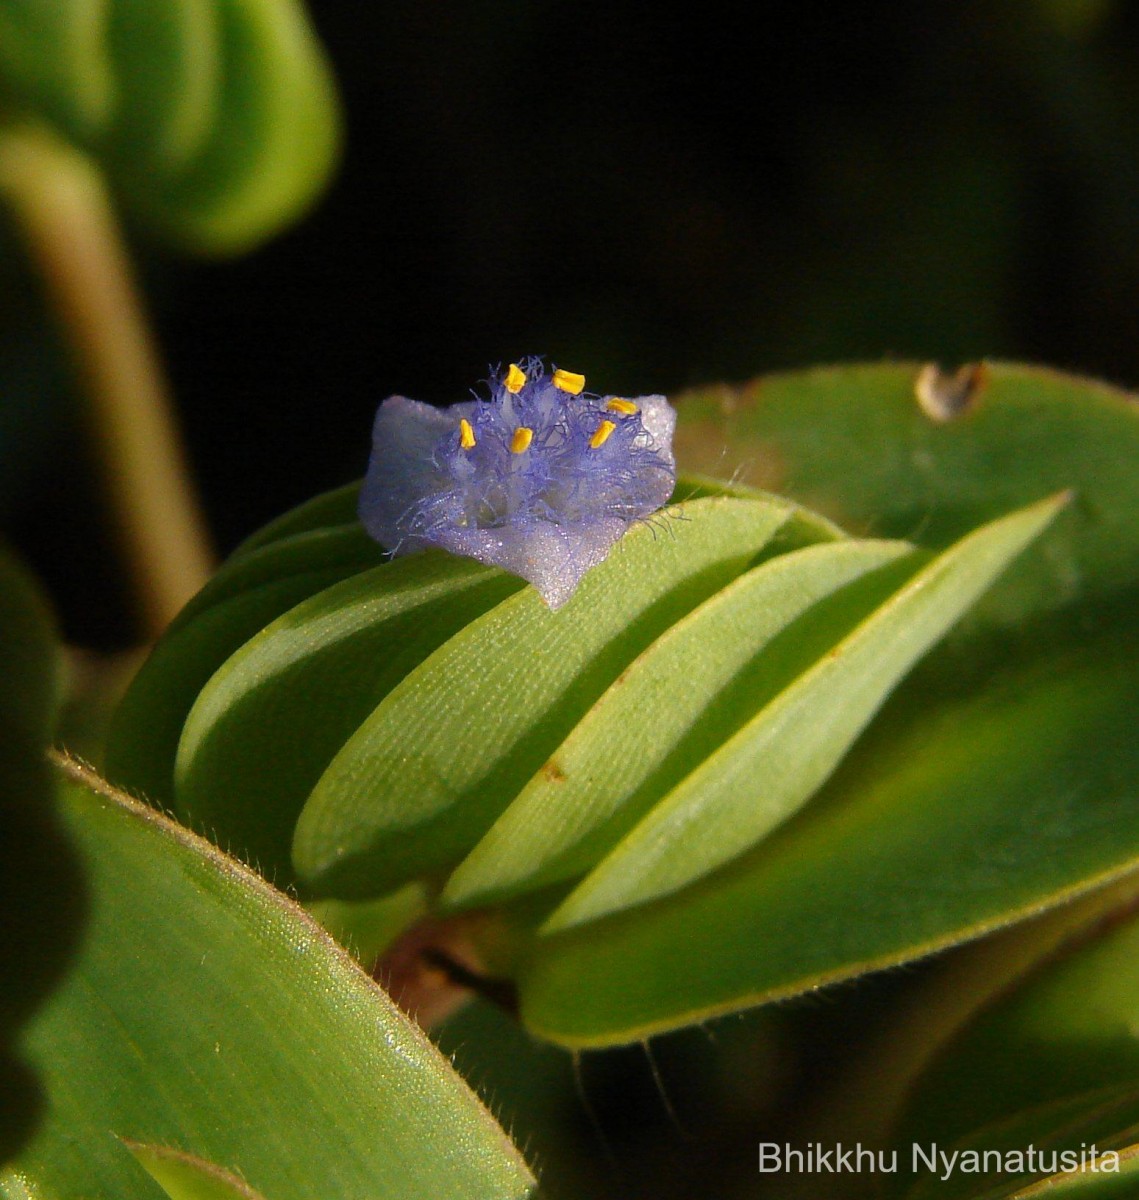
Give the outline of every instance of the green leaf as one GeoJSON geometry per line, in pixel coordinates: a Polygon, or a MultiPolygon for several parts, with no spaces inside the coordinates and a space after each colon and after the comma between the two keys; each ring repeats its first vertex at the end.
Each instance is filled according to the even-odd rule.
{"type": "Polygon", "coordinates": [[[779,556],[744,574],[678,622],[639,656],[587,713],[542,770],[535,775],[450,878],[442,899],[453,904],[484,903],[582,874],[618,842],[657,801],[729,738],[771,695],[773,679],[765,651],[772,641],[819,601],[912,550],[905,542],[829,542],[779,556]]]}
{"type": "Polygon", "coordinates": [[[329,68],[297,0],[110,0],[103,4],[72,0],[49,5],[28,0],[0,0],[0,77],[24,114],[31,114],[100,162],[127,203],[176,243],[205,254],[235,253],[247,250],[287,225],[309,206],[330,172],[340,140],[338,106],[329,68]]]}
{"type": "Polygon", "coordinates": [[[552,613],[532,589],[526,588],[453,636],[390,693],[341,750],[316,785],[298,821],[292,854],[300,877],[318,892],[369,895],[454,861],[467,851],[612,681],[662,631],[741,572],[759,554],[792,512],[786,505],[714,497],[691,502],[665,536],[646,524],[630,530],[605,562],[588,573],[570,603],[552,613]]]}
{"type": "Polygon", "coordinates": [[[1039,1103],[1003,1119],[972,1130],[962,1139],[910,1143],[898,1156],[899,1173],[889,1181],[898,1193],[898,1184],[913,1183],[904,1192],[906,1200],[1027,1200],[1038,1197],[1075,1197],[1102,1200],[1135,1196],[1139,1182],[1139,1147],[1133,1140],[1139,1130],[1139,1092],[1133,1087],[1100,1087],[1059,1102],[1039,1103]]]}
{"type": "Polygon", "coordinates": [[[352,577],[288,611],[246,643],[214,674],[197,698],[182,731],[175,768],[177,807],[199,828],[209,828],[277,879],[291,874],[290,850],[296,819],[313,786],[345,742],[397,684],[450,636],[522,586],[521,580],[473,562],[437,552],[410,556],[352,577]]]}
{"type": "Polygon", "coordinates": [[[321,494],[293,508],[267,524],[243,541],[230,556],[229,562],[278,540],[324,528],[358,523],[357,510],[361,482],[355,482],[321,494]]]}
{"type": "Polygon", "coordinates": [[[106,773],[115,784],[158,803],[178,808],[173,775],[178,742],[191,707],[210,677],[239,647],[277,617],[353,572],[335,567],[323,571],[294,573],[228,597],[196,614],[194,620],[178,621],[160,641],[135,678],[112,718],[106,753],[106,773]]]}
{"type": "MultiPolygon", "coordinates": [[[[901,1136],[958,1138],[979,1125],[995,1123],[1036,1104],[1065,1102],[1101,1086],[1127,1087],[1139,1093],[1139,920],[1134,915],[1136,888],[1116,900],[1116,912],[1102,914],[1099,926],[1084,931],[1016,987],[984,1008],[944,1046],[910,1087],[910,1102],[900,1125],[901,1136]]],[[[1138,1103],[1133,1119],[1139,1124],[1138,1103]]]]}
{"type": "Polygon", "coordinates": [[[754,846],[807,801],[832,772],[898,682],[1008,565],[1051,522],[1064,498],[1043,502],[994,522],[965,537],[926,567],[814,666],[763,707],[759,713],[664,797],[578,886],[545,923],[545,933],[563,929],[675,892],[754,846]]]}
{"type": "Polygon", "coordinates": [[[1016,565],[979,607],[987,618],[1009,626],[1033,611],[1102,598],[1139,581],[1139,475],[1132,468],[1139,455],[1139,407],[1134,396],[1102,383],[1040,368],[1000,363],[984,363],[970,405],[955,419],[939,422],[926,415],[915,396],[922,368],[918,364],[892,363],[824,368],[764,377],[736,389],[722,385],[696,390],[678,399],[677,457],[685,470],[708,470],[781,492],[835,519],[847,530],[908,539],[933,548],[945,547],[980,525],[1050,493],[1072,489],[1075,501],[1042,541],[1039,551],[1016,565]]]}
{"type": "Polygon", "coordinates": [[[45,1082],[50,1107],[40,1130],[9,1168],[37,1194],[155,1200],[159,1189],[119,1139],[178,1150],[221,1167],[270,1200],[310,1200],[314,1196],[521,1198],[533,1180],[501,1130],[429,1042],[303,911],[252,873],[179,826],[107,788],[83,769],[71,766],[62,794],[67,826],[80,849],[93,891],[91,923],[73,971],[25,1034],[22,1048],[45,1082]]]}
{"type": "Polygon", "coordinates": [[[358,523],[317,528],[297,532],[235,556],[231,556],[178,614],[170,629],[180,629],[201,613],[224,600],[265,583],[276,582],[287,576],[325,572],[341,578],[383,564],[386,553],[369,537],[358,523]]]}
{"type": "Polygon", "coordinates": [[[287,610],[337,582],[383,562],[383,552],[356,524],[291,530],[279,538],[229,559],[177,616],[139,672],[115,714],[106,751],[106,774],[118,785],[174,808],[174,765],[178,738],[195,699],[216,669],[248,639],[287,610]]]}
{"type": "Polygon", "coordinates": [[[315,900],[306,905],[307,910],[340,944],[348,948],[356,959],[366,967],[373,965],[398,935],[413,922],[427,915],[429,907],[426,887],[419,882],[408,884],[388,895],[365,901],[346,901],[334,899],[315,900]]]}
{"type": "Polygon", "coordinates": [[[148,1145],[124,1139],[124,1143],[136,1160],[159,1185],[171,1200],[265,1200],[234,1175],[196,1156],[164,1147],[148,1145]]]}
{"type": "Polygon", "coordinates": [[[522,1013],[532,1031],[570,1045],[619,1043],[919,957],[1061,902],[1139,865],[1139,742],[1134,736],[1139,710],[1134,683],[1139,667],[1139,642],[1122,642],[1111,628],[1061,652],[1040,655],[1033,641],[1006,655],[982,681],[927,704],[929,681],[920,671],[899,692],[811,805],[751,853],[671,897],[538,941],[520,971],[522,1013]]]}

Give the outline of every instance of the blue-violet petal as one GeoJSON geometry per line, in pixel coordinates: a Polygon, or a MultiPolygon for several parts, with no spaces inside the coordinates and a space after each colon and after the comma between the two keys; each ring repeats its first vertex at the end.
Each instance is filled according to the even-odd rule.
{"type": "Polygon", "coordinates": [[[540,359],[527,359],[490,381],[490,396],[439,409],[398,395],[381,403],[374,424],[372,453],[360,498],[360,518],[370,535],[397,555],[433,546],[500,567],[533,583],[551,609],[566,603],[587,570],[601,562],[631,524],[652,514],[667,503],[675,484],[675,465],[671,446],[676,414],[662,395],[626,399],[585,393],[581,375],[546,369],[540,359]]]}

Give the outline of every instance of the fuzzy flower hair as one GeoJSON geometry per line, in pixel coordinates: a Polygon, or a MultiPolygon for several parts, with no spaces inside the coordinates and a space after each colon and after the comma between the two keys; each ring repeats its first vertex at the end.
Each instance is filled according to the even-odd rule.
{"type": "Polygon", "coordinates": [[[397,555],[432,546],[498,566],[533,583],[551,609],[568,601],[585,572],[602,561],[632,522],[647,517],[668,502],[676,480],[671,444],[676,414],[662,395],[627,399],[584,392],[584,377],[564,370],[547,370],[540,359],[532,358],[510,366],[490,381],[490,395],[441,409],[396,395],[382,402],[374,423],[372,453],[360,497],[359,516],[370,535],[397,555]]]}

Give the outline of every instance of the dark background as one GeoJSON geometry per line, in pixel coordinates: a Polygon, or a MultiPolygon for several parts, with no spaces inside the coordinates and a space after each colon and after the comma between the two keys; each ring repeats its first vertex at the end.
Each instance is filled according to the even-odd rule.
{"type": "MultiPolygon", "coordinates": [[[[284,508],[363,472],[374,406],[394,391],[441,403],[463,399],[492,363],[543,352],[605,391],[639,393],[824,361],[902,356],[957,361],[983,356],[1040,360],[1129,384],[1139,383],[1139,10],[1111,0],[994,0],[988,3],[714,3],[669,8],[628,3],[310,0],[342,88],[348,123],[344,165],[321,206],[297,228],[246,259],[214,264],[174,262],[139,243],[146,283],[210,522],[222,551],[284,508]]],[[[55,340],[35,308],[36,291],[5,232],[5,294],[0,300],[0,520],[52,589],[71,639],[105,648],[129,644],[136,630],[55,340]]]]}

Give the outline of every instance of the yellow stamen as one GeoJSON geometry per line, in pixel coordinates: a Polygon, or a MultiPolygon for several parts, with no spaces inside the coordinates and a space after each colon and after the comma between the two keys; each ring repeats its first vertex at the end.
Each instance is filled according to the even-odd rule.
{"type": "Polygon", "coordinates": [[[514,432],[510,446],[511,453],[520,454],[526,451],[532,442],[533,432],[530,428],[523,426],[519,426],[514,432]]]}
{"type": "Polygon", "coordinates": [[[585,383],[585,376],[560,369],[554,371],[552,379],[555,387],[572,395],[577,395],[582,391],[585,383]]]}
{"type": "Polygon", "coordinates": [[[607,420],[602,420],[589,442],[590,448],[595,449],[599,448],[604,444],[615,429],[616,425],[613,421],[607,420]]]}
{"type": "Polygon", "coordinates": [[[614,397],[609,400],[605,406],[607,410],[619,413],[625,415],[632,415],[636,414],[638,410],[636,404],[628,400],[614,397]]]}
{"type": "Polygon", "coordinates": [[[476,440],[473,429],[470,423],[466,418],[460,419],[460,444],[461,448],[469,450],[476,445],[476,440]]]}
{"type": "Polygon", "coordinates": [[[526,375],[517,364],[513,363],[509,366],[504,383],[506,390],[512,394],[517,394],[527,381],[526,375]]]}

